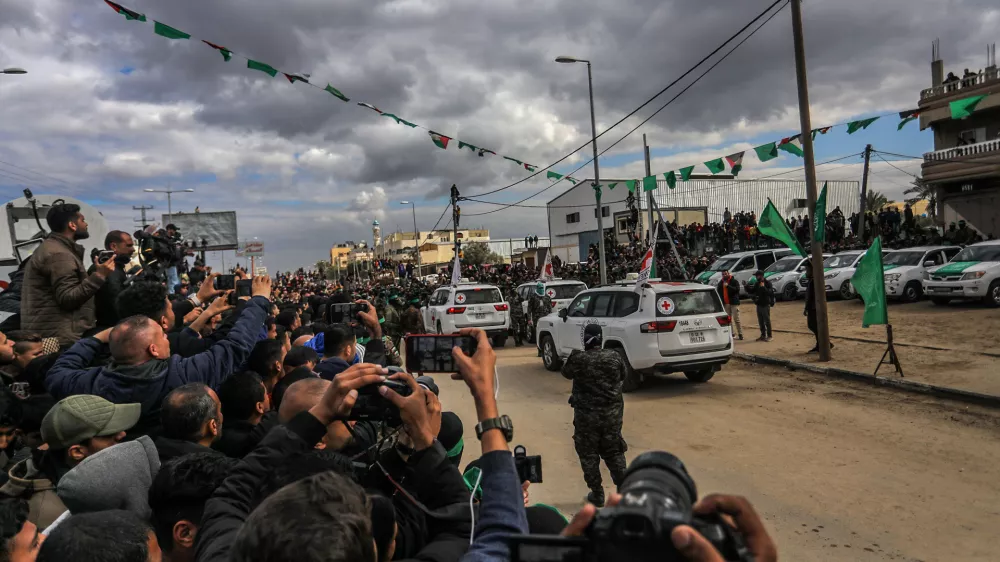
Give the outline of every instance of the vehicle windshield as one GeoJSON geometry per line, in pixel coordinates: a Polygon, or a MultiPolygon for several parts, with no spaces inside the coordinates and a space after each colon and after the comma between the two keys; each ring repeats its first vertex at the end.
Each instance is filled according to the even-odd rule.
{"type": "Polygon", "coordinates": [[[664,307],[657,306],[657,316],[672,316],[670,317],[719,313],[723,312],[723,307],[716,291],[712,290],[693,291],[662,293],[656,295],[657,302],[667,297],[674,302],[668,313],[663,313],[664,307]]]}
{"type": "Polygon", "coordinates": [[[802,259],[797,257],[790,259],[783,259],[779,260],[764,270],[766,274],[772,272],[777,273],[789,272],[795,270],[801,260],[802,259]]]}
{"type": "Polygon", "coordinates": [[[585,284],[581,283],[578,284],[551,285],[547,286],[545,291],[546,295],[553,299],[570,299],[576,296],[580,292],[587,288],[585,284]]]}
{"type": "Polygon", "coordinates": [[[461,290],[457,291],[454,298],[456,304],[464,304],[469,305],[497,303],[504,302],[498,289],[492,288],[484,288],[482,289],[475,289],[461,290]]]}
{"type": "Polygon", "coordinates": [[[850,267],[860,254],[858,253],[845,253],[832,256],[824,260],[824,268],[827,269],[850,267]]]}
{"type": "Polygon", "coordinates": [[[886,255],[884,261],[883,260],[884,265],[911,266],[920,265],[925,252],[891,252],[886,255]]]}
{"type": "Polygon", "coordinates": [[[729,270],[738,263],[739,258],[720,258],[710,265],[708,269],[710,271],[724,271],[729,270]]]}
{"type": "Polygon", "coordinates": [[[990,244],[991,245],[975,246],[966,247],[953,258],[951,262],[991,261],[1000,261],[1000,245],[990,244]]]}

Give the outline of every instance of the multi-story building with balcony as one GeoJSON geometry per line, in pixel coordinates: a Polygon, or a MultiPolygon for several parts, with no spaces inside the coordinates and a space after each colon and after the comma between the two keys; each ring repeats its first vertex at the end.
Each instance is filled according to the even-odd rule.
{"type": "Polygon", "coordinates": [[[937,55],[937,46],[932,64],[932,86],[920,92],[919,110],[921,130],[929,127],[933,130],[935,151],[923,154],[922,180],[934,188],[939,225],[946,227],[950,223],[964,220],[985,237],[989,235],[1000,236],[1000,144],[1000,75],[994,59],[989,60],[989,66],[977,73],[954,73],[958,79],[945,79],[944,62],[937,55]],[[951,102],[981,95],[986,95],[970,116],[962,119],[953,119],[950,107],[951,102]]]}

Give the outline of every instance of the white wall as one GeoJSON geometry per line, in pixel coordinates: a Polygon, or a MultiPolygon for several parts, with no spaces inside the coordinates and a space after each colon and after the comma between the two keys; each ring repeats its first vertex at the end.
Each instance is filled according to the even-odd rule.
{"type": "MultiPolygon", "coordinates": [[[[574,239],[577,233],[597,230],[597,219],[594,215],[595,204],[594,193],[589,180],[581,181],[556,199],[550,202],[547,207],[549,234],[553,241],[553,247],[563,244],[555,241],[561,237],[572,234],[574,239]],[[567,215],[578,211],[580,215],[580,222],[568,224],[565,219],[567,215]],[[567,206],[588,205],[568,208],[567,206]]],[[[605,185],[602,196],[602,206],[609,206],[609,215],[603,218],[605,228],[612,228],[614,213],[626,210],[625,198],[629,194],[624,182],[620,183],[614,190],[607,189],[605,181],[601,180],[605,185]]]]}

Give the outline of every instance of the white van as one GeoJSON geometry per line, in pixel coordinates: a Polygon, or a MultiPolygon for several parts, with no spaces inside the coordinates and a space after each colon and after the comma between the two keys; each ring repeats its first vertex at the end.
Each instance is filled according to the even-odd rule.
{"type": "Polygon", "coordinates": [[[720,282],[723,271],[730,271],[739,283],[741,295],[746,295],[746,285],[752,275],[758,270],[765,270],[778,260],[793,253],[789,248],[770,250],[759,250],[729,254],[718,258],[704,271],[695,277],[695,281],[708,285],[715,286],[720,282]]]}

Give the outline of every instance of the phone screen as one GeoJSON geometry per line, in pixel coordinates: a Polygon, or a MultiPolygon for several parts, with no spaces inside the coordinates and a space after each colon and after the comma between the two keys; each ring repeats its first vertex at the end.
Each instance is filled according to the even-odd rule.
{"type": "Polygon", "coordinates": [[[98,258],[99,263],[103,263],[115,256],[115,252],[110,250],[104,250],[99,253],[98,258]]]}
{"type": "Polygon", "coordinates": [[[452,348],[457,346],[461,348],[465,354],[470,356],[475,353],[477,346],[477,340],[471,336],[411,335],[406,338],[406,369],[412,373],[452,373],[457,372],[452,355],[452,348]]]}
{"type": "Polygon", "coordinates": [[[235,275],[221,275],[215,279],[215,290],[231,290],[235,288],[235,275]]]}
{"type": "Polygon", "coordinates": [[[241,279],[236,282],[235,291],[237,298],[248,297],[252,295],[252,280],[247,279],[243,280],[241,279]]]}

